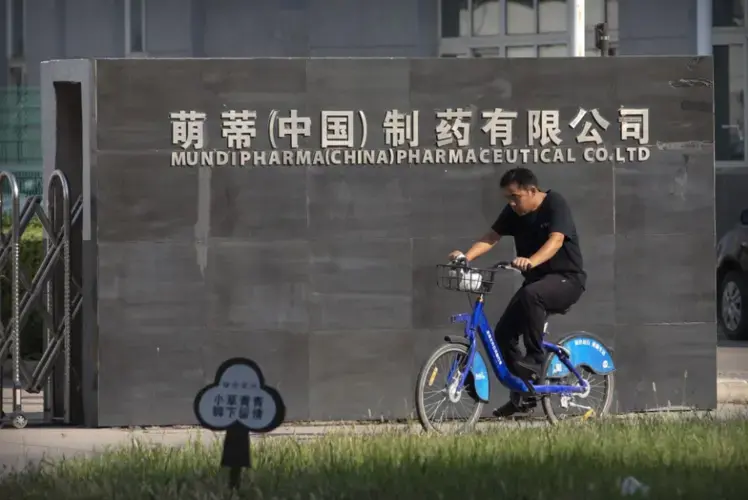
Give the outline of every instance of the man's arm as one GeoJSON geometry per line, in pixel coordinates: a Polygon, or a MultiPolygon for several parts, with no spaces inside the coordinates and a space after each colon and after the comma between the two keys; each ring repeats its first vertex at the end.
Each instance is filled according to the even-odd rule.
{"type": "Polygon", "coordinates": [[[545,244],[534,254],[529,259],[534,268],[550,260],[562,247],[566,237],[571,237],[573,225],[572,220],[571,211],[568,205],[562,197],[559,196],[552,201],[549,228],[549,237],[545,244]]]}
{"type": "Polygon", "coordinates": [[[492,229],[475,242],[465,254],[466,257],[469,262],[485,254],[500,240],[501,236],[492,229]]]}
{"type": "Polygon", "coordinates": [[[548,239],[542,247],[535,253],[529,259],[533,267],[536,267],[551,259],[563,245],[565,238],[564,233],[554,232],[550,234],[548,239]]]}
{"type": "MultiPolygon", "coordinates": [[[[512,235],[512,213],[510,207],[507,205],[496,220],[492,225],[490,230],[477,240],[465,254],[468,261],[472,261],[486,253],[495,246],[502,236],[508,236],[512,235]]],[[[462,253],[456,250],[450,254],[450,259],[462,253]]]]}

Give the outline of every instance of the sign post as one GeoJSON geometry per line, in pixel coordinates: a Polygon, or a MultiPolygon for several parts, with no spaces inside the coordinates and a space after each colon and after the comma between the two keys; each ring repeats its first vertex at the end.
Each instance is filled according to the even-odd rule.
{"type": "Polygon", "coordinates": [[[216,431],[226,431],[223,446],[221,466],[229,469],[229,487],[236,489],[240,486],[242,468],[251,468],[250,432],[261,433],[269,432],[281,425],[285,417],[285,406],[280,395],[274,388],[266,386],[261,370],[255,362],[245,358],[231,358],[221,364],[216,373],[214,383],[205,387],[199,391],[194,401],[194,410],[196,418],[203,427],[216,431]]]}
{"type": "Polygon", "coordinates": [[[569,32],[570,36],[569,51],[571,57],[585,57],[586,53],[586,46],[585,42],[586,34],[585,11],[585,0],[571,0],[568,5],[569,7],[569,32]]]}

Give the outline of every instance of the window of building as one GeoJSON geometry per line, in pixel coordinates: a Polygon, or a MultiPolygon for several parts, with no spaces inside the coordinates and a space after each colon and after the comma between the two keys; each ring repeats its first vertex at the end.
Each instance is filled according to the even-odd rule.
{"type": "Polygon", "coordinates": [[[563,32],[567,31],[568,13],[567,0],[538,0],[538,31],[541,33],[550,33],[563,32]]]}
{"type": "Polygon", "coordinates": [[[735,45],[717,45],[713,47],[715,85],[714,89],[715,131],[715,160],[720,161],[745,161],[745,108],[744,103],[745,71],[745,52],[744,45],[735,45]]]}
{"type": "Polygon", "coordinates": [[[6,0],[6,15],[7,29],[6,27],[8,53],[9,59],[22,59],[25,54],[25,20],[26,16],[25,7],[25,0],[6,0]]]}
{"type": "Polygon", "coordinates": [[[506,47],[506,58],[521,58],[526,57],[533,58],[537,57],[536,46],[516,46],[512,47],[506,47]]]}
{"type": "Polygon", "coordinates": [[[492,47],[488,48],[484,48],[474,49],[471,51],[472,57],[479,58],[495,58],[499,57],[499,51],[498,47],[492,47]]]}
{"type": "Polygon", "coordinates": [[[473,0],[472,5],[473,12],[472,17],[472,31],[473,35],[478,36],[496,35],[500,34],[501,18],[500,0],[473,0]]]}
{"type": "Polygon", "coordinates": [[[137,54],[141,54],[146,52],[146,11],[145,0],[125,0],[125,49],[126,55],[137,54]]]}
{"type": "Polygon", "coordinates": [[[535,0],[506,0],[506,30],[507,34],[528,34],[536,32],[536,19],[535,0]]]}
{"type": "Polygon", "coordinates": [[[469,36],[470,32],[470,21],[469,0],[441,0],[441,34],[442,38],[449,38],[469,36]]]}
{"type": "Polygon", "coordinates": [[[604,22],[605,18],[605,14],[606,4],[605,0],[585,0],[585,25],[588,27],[593,27],[599,23],[604,22]]]}
{"type": "Polygon", "coordinates": [[[745,25],[745,0],[712,0],[712,22],[714,27],[741,27],[745,25]]]}
{"type": "Polygon", "coordinates": [[[544,58],[549,57],[568,57],[568,49],[566,44],[557,44],[555,45],[540,45],[538,48],[538,57],[544,58]]]}
{"type": "MultiPolygon", "coordinates": [[[[440,0],[440,54],[456,54],[463,57],[557,57],[564,46],[568,51],[569,37],[569,0],[440,0]],[[490,48],[494,55],[483,53],[483,48],[490,48]]],[[[611,46],[618,41],[618,0],[586,0],[586,26],[588,43],[592,43],[594,25],[602,21],[608,24],[611,46]]],[[[598,56],[593,47],[588,47],[588,52],[598,56]]]]}

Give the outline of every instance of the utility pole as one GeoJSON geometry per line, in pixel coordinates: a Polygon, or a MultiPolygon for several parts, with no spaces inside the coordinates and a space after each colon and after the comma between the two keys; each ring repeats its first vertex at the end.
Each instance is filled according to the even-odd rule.
{"type": "Polygon", "coordinates": [[[586,53],[585,44],[585,0],[570,0],[568,4],[569,5],[568,12],[570,32],[569,55],[572,57],[585,57],[586,53]]]}
{"type": "Polygon", "coordinates": [[[599,50],[602,57],[607,57],[611,54],[609,40],[609,36],[606,23],[599,23],[595,25],[595,47],[599,50]]]}

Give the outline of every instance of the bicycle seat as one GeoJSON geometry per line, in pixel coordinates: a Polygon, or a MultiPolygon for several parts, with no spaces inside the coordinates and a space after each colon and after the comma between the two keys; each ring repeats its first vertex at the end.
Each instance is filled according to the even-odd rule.
{"type": "Polygon", "coordinates": [[[556,315],[564,315],[569,312],[570,308],[565,308],[567,309],[550,309],[546,311],[547,315],[547,316],[556,315]]]}

